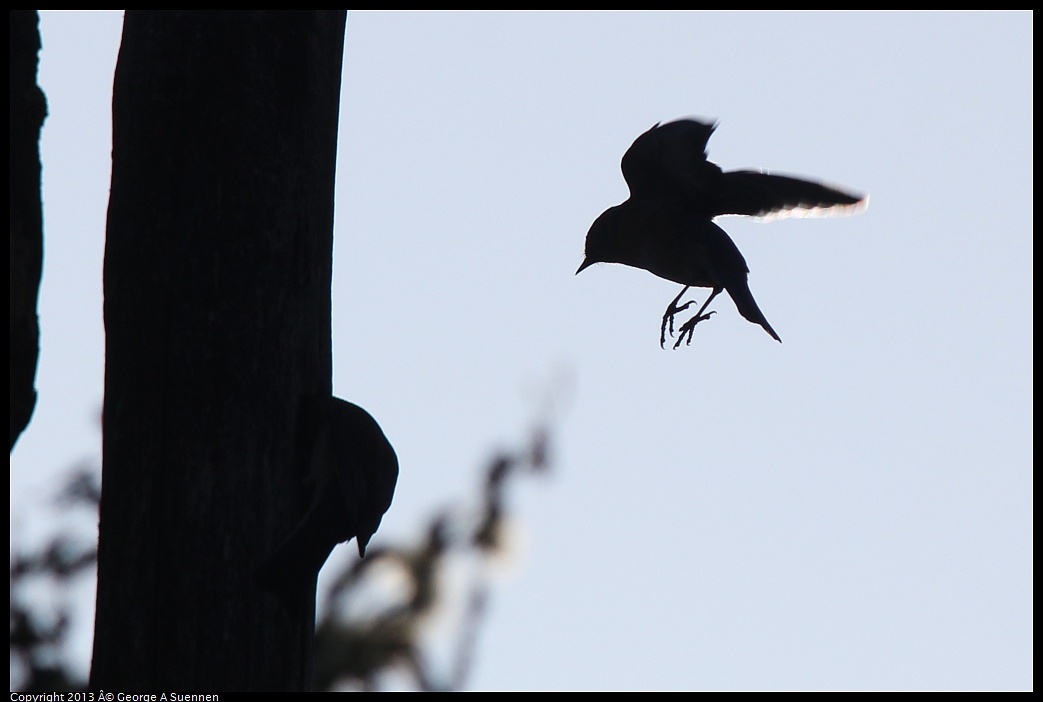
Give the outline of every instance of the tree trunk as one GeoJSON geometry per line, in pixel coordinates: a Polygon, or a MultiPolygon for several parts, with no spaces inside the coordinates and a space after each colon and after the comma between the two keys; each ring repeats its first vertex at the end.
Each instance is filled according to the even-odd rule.
{"type": "Polygon", "coordinates": [[[37,11],[12,10],[10,14],[10,341],[10,450],[29,422],[36,404],[35,377],[39,353],[39,330],[37,303],[42,263],[42,213],[39,144],[40,131],[46,114],[46,100],[36,81],[40,42],[37,11]]]}
{"type": "Polygon", "coordinates": [[[97,607],[91,689],[111,691],[201,691],[305,689],[314,611],[289,612],[257,586],[252,572],[288,533],[304,511],[307,494],[294,465],[296,409],[304,395],[331,395],[331,284],[334,178],[345,11],[245,12],[127,11],[115,79],[113,101],[113,166],[104,270],[106,363],[97,607]]]}

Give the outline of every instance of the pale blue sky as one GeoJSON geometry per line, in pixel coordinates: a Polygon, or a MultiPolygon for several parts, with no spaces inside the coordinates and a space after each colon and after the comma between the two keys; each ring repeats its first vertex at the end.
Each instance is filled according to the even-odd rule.
{"type": "MultiPolygon", "coordinates": [[[[351,13],[347,28],[338,169],[334,290],[335,391],[374,413],[397,449],[403,469],[395,500],[375,541],[415,538],[431,511],[473,495],[479,469],[496,446],[522,441],[548,393],[558,398],[554,477],[521,486],[514,504],[524,545],[509,577],[496,584],[469,686],[496,689],[1022,689],[1032,688],[1032,13],[351,13]],[[655,122],[688,115],[720,119],[709,156],[725,168],[759,167],[816,177],[872,196],[860,217],[758,223],[730,217],[721,221],[749,262],[751,290],[784,344],[742,319],[723,295],[688,349],[660,351],[658,320],[678,287],[642,271],[604,264],[575,277],[587,229],[597,214],[627,197],[618,161],[633,139],[655,122]]],[[[41,80],[50,108],[43,139],[46,259],[41,299],[40,405],[12,457],[12,527],[32,534],[45,519],[29,509],[53,483],[53,471],[99,454],[103,369],[101,264],[109,175],[111,78],[121,30],[120,13],[43,13],[41,80]]],[[[86,667],[90,631],[72,655],[86,667]]]]}

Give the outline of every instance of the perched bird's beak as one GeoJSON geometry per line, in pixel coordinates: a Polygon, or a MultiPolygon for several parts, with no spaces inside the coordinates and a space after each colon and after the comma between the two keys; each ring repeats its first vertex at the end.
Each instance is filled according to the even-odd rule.
{"type": "Polygon", "coordinates": [[[576,271],[576,275],[583,270],[596,262],[596,261],[592,260],[588,257],[583,259],[584,260],[576,271]]]}

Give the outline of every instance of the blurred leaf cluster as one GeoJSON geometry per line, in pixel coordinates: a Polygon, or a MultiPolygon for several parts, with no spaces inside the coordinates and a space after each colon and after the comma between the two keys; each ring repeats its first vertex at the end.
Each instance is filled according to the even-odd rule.
{"type": "MultiPolygon", "coordinates": [[[[88,681],[75,677],[65,664],[61,649],[68,633],[73,611],[71,592],[73,581],[88,573],[94,574],[97,559],[96,538],[91,538],[87,544],[68,533],[60,533],[52,537],[40,550],[28,553],[18,552],[12,544],[10,564],[10,636],[11,688],[29,692],[73,691],[85,689],[88,681]],[[30,594],[45,589],[54,594],[52,606],[43,606],[30,594]]],[[[62,510],[75,510],[96,515],[100,496],[99,472],[96,467],[81,467],[76,469],[53,501],[62,510]]]]}

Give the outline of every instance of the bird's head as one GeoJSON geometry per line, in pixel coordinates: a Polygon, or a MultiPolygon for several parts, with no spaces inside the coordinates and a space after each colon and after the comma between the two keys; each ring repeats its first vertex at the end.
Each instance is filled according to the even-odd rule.
{"type": "Polygon", "coordinates": [[[345,523],[351,525],[349,531],[355,536],[360,557],[364,557],[367,544],[379,527],[382,517],[391,505],[399,471],[397,455],[376,420],[365,410],[357,405],[334,397],[329,403],[330,423],[334,453],[333,457],[342,501],[345,523]]]}
{"type": "Polygon", "coordinates": [[[619,205],[608,209],[597,218],[591,226],[586,237],[585,248],[585,257],[576,274],[596,263],[603,262],[619,262],[616,230],[617,232],[618,216],[617,212],[619,205]]]}

